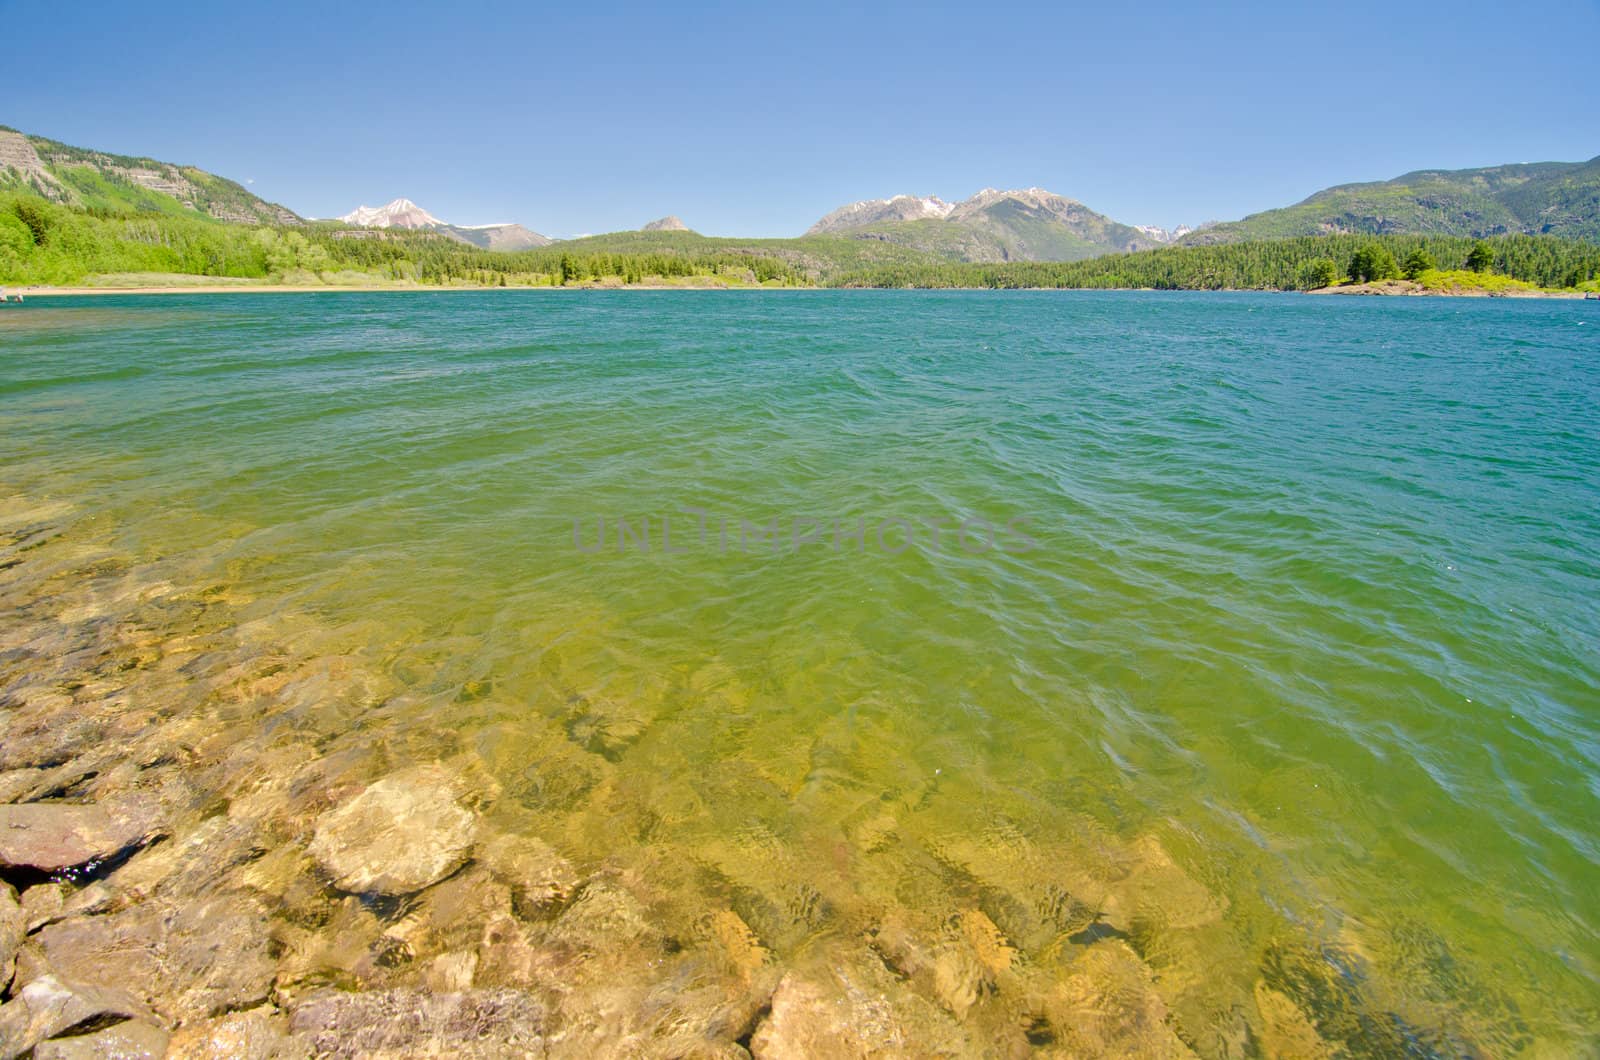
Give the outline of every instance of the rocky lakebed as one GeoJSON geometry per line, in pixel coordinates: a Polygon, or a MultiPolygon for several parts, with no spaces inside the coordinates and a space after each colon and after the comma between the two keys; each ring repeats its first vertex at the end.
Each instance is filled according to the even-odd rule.
{"type": "Polygon", "coordinates": [[[758,745],[708,770],[670,757],[696,741],[673,726],[672,697],[695,694],[733,715],[750,708],[735,676],[708,664],[668,691],[598,694],[558,657],[545,670],[554,693],[534,710],[478,674],[435,683],[414,659],[376,665],[370,652],[331,649],[314,620],[287,620],[277,601],[249,598],[233,552],[144,559],[116,543],[114,530],[62,503],[12,497],[0,520],[0,1058],[418,1056],[1254,1056],[1374,1055],[1422,1041],[1442,1051],[1486,1031],[1454,997],[1404,1010],[1381,976],[1344,975],[1329,953],[1431,976],[1425,942],[1407,956],[1368,953],[1351,930],[1331,949],[1304,932],[1258,941],[1217,886],[1190,873],[1155,834],[1118,835],[1069,806],[1045,820],[1011,816],[979,777],[952,777],[887,758],[880,789],[848,780],[835,733],[818,732],[799,753],[758,745]],[[630,764],[656,738],[649,769],[630,764]],[[796,802],[829,811],[793,815],[796,802]]]}

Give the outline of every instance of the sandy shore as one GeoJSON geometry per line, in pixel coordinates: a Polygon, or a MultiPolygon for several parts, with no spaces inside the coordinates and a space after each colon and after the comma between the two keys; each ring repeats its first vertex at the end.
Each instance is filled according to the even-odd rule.
{"type": "Polygon", "coordinates": [[[1491,291],[1478,288],[1453,287],[1448,289],[1429,288],[1410,280],[1387,280],[1367,283],[1314,289],[1304,293],[1316,295],[1472,297],[1486,298],[1537,298],[1582,299],[1585,295],[1580,291],[1551,291],[1532,289],[1510,289],[1491,291]]]}

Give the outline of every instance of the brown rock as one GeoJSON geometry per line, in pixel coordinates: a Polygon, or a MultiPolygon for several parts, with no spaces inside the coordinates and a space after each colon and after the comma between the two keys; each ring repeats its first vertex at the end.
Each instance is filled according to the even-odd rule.
{"type": "Polygon", "coordinates": [[[151,803],[132,799],[107,805],[46,802],[0,806],[0,867],[23,867],[53,872],[102,861],[162,833],[151,803]]]}
{"type": "Polygon", "coordinates": [[[50,968],[73,981],[111,987],[147,1001],[156,1010],[174,1020],[202,1019],[222,1010],[247,1005],[267,997],[277,965],[268,954],[269,924],[263,908],[251,898],[226,894],[190,905],[166,906],[148,903],[105,916],[72,918],[44,927],[35,937],[50,968]]]}
{"type": "Polygon", "coordinates": [[[0,991],[6,989],[11,983],[17,954],[23,943],[27,933],[26,915],[13,890],[8,883],[0,882],[0,991]]]}
{"type": "Polygon", "coordinates": [[[424,1056],[487,1058],[543,1054],[549,1016],[544,1005],[530,994],[508,989],[468,991],[438,995],[419,990],[394,990],[366,993],[320,992],[294,1008],[290,1028],[298,1040],[319,1057],[407,1060],[424,1056]]]}
{"type": "Polygon", "coordinates": [[[0,1006],[0,1060],[11,1060],[27,1052],[46,1039],[92,1019],[103,1017],[149,1018],[149,1012],[135,1000],[123,992],[71,983],[52,976],[44,976],[24,986],[12,1000],[0,1006]]]}
{"type": "Polygon", "coordinates": [[[577,890],[581,879],[571,864],[545,842],[535,837],[497,834],[480,841],[476,855],[493,875],[511,887],[517,913],[527,919],[543,917],[565,905],[577,890]]]}
{"type": "Polygon", "coordinates": [[[843,1058],[982,1055],[986,1049],[933,1004],[910,992],[886,973],[876,975],[868,965],[850,963],[807,978],[793,973],[784,977],[772,997],[770,1013],[752,1035],[750,1050],[757,1060],[806,1060],[816,1057],[843,1058]]]}
{"type": "Polygon", "coordinates": [[[287,1020],[269,1005],[250,1010],[230,1013],[183,1027],[172,1036],[167,1054],[168,1060],[273,1060],[278,1057],[305,1056],[307,1051],[288,1048],[287,1020]]]}
{"type": "Polygon", "coordinates": [[[414,893],[446,877],[465,863],[471,850],[476,822],[474,816],[457,803],[457,788],[448,772],[438,766],[426,766],[399,772],[373,784],[353,800],[319,817],[309,853],[340,889],[355,893],[402,895],[414,893]]]}
{"type": "Polygon", "coordinates": [[[49,1040],[37,1046],[33,1052],[34,1060],[160,1060],[167,1055],[169,1032],[154,1024],[139,1020],[129,1020],[93,1033],[49,1040]]]}

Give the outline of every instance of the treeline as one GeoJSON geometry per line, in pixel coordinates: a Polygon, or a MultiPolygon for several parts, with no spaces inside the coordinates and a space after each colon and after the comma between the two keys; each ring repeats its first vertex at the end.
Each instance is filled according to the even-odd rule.
{"type": "Polygon", "coordinates": [[[0,194],[0,283],[73,284],[99,274],[147,273],[259,279],[293,283],[397,281],[436,285],[512,286],[714,278],[737,282],[809,285],[812,277],[780,257],[753,253],[669,248],[636,253],[566,250],[556,246],[512,253],[487,251],[437,234],[388,230],[350,230],[332,224],[289,227],[232,225],[194,217],[77,209],[21,192],[0,194]]]}
{"type": "Polygon", "coordinates": [[[850,287],[1077,288],[1145,288],[1175,290],[1299,290],[1348,279],[1353,264],[1359,272],[1375,247],[1397,262],[1426,258],[1443,270],[1475,268],[1546,288],[1573,288],[1600,279],[1600,247],[1588,243],[1543,236],[1500,236],[1487,239],[1410,235],[1329,235],[1206,246],[1172,247],[1065,263],[941,264],[895,264],[853,271],[833,277],[830,285],[850,287]],[[1483,245],[1491,258],[1486,266],[1473,255],[1483,245]]]}
{"type": "Polygon", "coordinates": [[[718,283],[882,287],[1249,289],[1306,289],[1343,281],[1458,270],[1550,288],[1594,286],[1600,277],[1600,246],[1544,236],[1500,236],[1485,240],[1421,235],[1335,235],[1168,248],[1061,263],[960,264],[915,257],[914,252],[874,241],[811,237],[795,240],[718,241],[690,233],[617,234],[511,253],[484,250],[435,233],[351,229],[325,222],[293,227],[235,225],[189,216],[66,207],[25,192],[0,192],[0,283],[73,284],[103,274],[173,274],[297,283],[411,283],[448,286],[511,286],[694,281],[702,277],[718,283]],[[888,248],[893,258],[873,257],[888,248]]]}

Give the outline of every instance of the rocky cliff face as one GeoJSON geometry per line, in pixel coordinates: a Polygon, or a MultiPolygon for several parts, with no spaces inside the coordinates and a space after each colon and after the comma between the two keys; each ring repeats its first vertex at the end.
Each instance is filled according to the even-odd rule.
{"type": "Polygon", "coordinates": [[[690,231],[689,227],[679,218],[674,215],[670,215],[650,222],[641,227],[641,231],[690,231]]]}
{"type": "Polygon", "coordinates": [[[48,170],[27,136],[8,129],[0,129],[0,174],[11,175],[40,194],[55,201],[65,201],[68,193],[48,170]]]}
{"type": "Polygon", "coordinates": [[[0,182],[19,184],[53,201],[79,206],[136,211],[153,209],[152,195],[173,198],[183,207],[225,222],[256,224],[298,225],[302,220],[287,208],[262,200],[237,183],[193,167],[84,149],[0,128],[0,182]]]}

